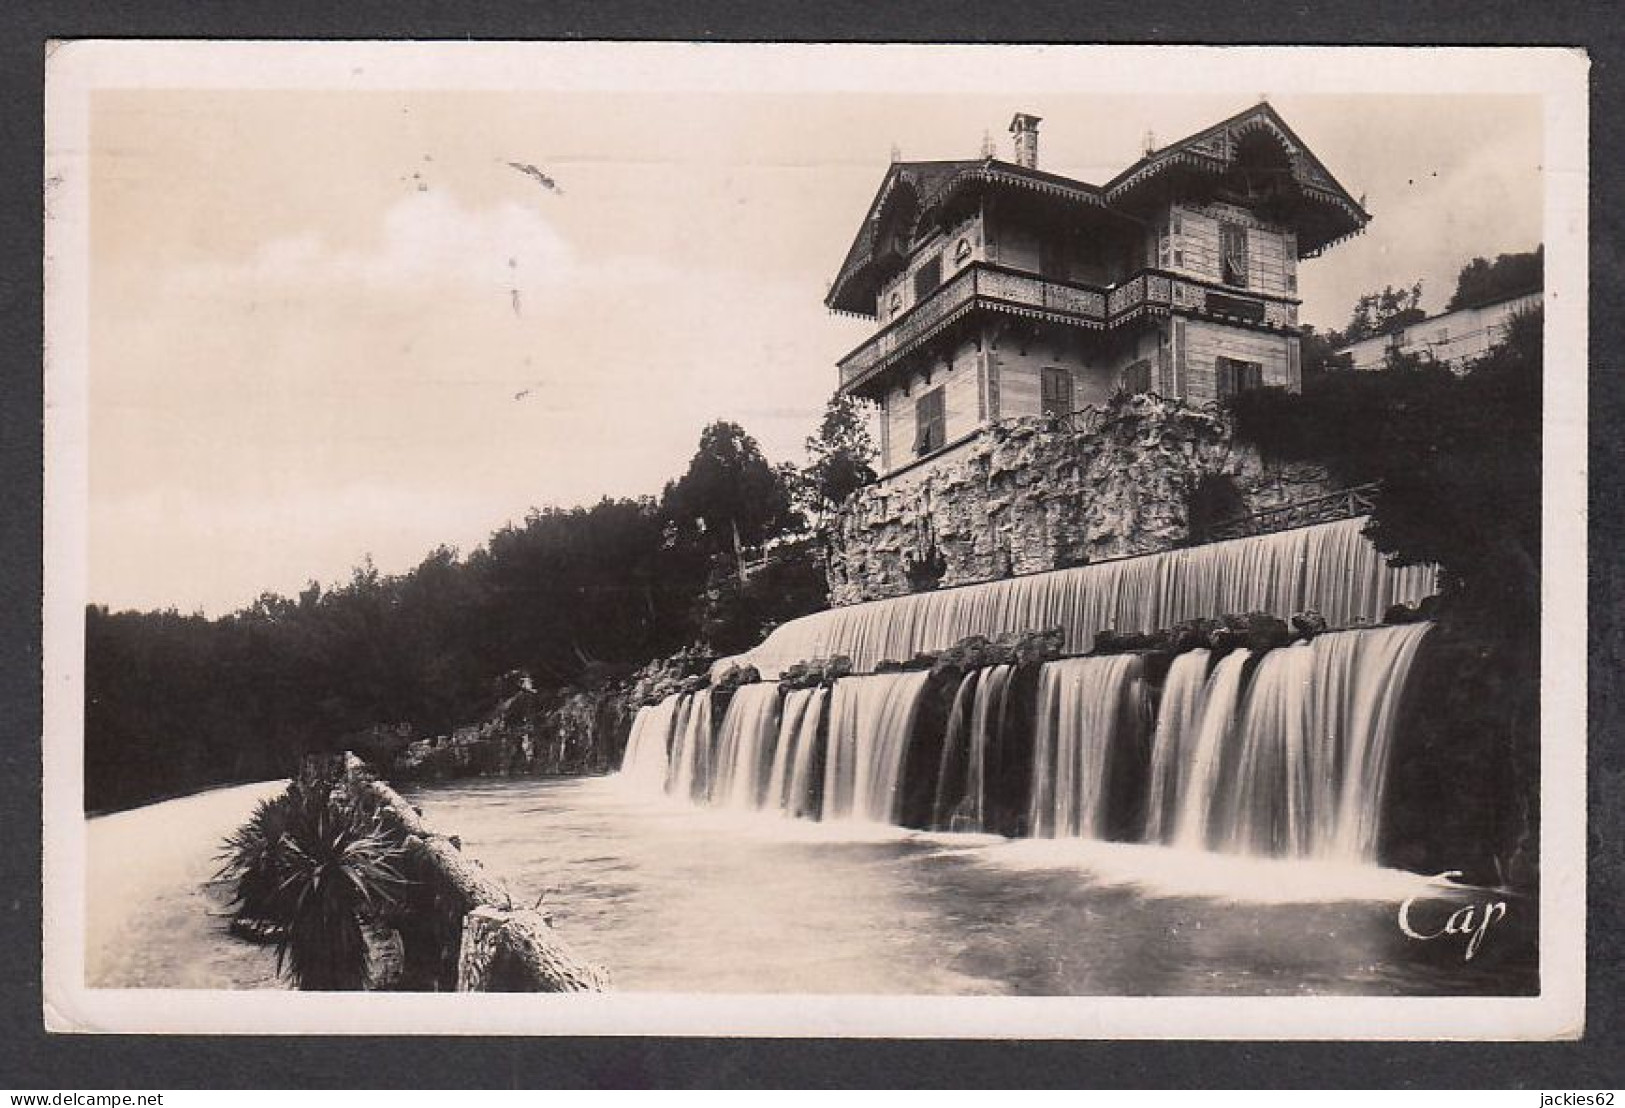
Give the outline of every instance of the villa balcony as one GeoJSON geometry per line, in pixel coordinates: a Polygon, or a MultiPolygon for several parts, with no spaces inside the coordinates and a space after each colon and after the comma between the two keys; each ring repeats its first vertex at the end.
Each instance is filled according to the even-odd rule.
{"type": "Polygon", "coordinates": [[[1279,329],[1297,329],[1297,303],[1194,280],[1158,270],[1146,270],[1113,286],[1080,285],[981,262],[969,265],[940,286],[928,298],[881,329],[838,362],[842,389],[859,388],[972,312],[985,311],[1097,330],[1128,324],[1143,315],[1166,315],[1170,310],[1279,329]]]}

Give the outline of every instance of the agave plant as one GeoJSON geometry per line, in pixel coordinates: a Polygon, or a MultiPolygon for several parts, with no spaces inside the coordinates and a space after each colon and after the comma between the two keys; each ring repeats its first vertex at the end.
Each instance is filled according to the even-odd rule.
{"type": "Polygon", "coordinates": [[[228,858],[222,875],[236,878],[239,912],[280,924],[276,951],[279,972],[286,972],[298,988],[308,990],[360,989],[367,971],[366,924],[393,902],[406,881],[400,868],[405,846],[383,825],[378,811],[333,800],[321,790],[294,786],[276,800],[262,803],[244,827],[227,840],[228,858]]]}
{"type": "Polygon", "coordinates": [[[301,802],[294,786],[274,797],[259,801],[248,821],[224,840],[217,879],[236,882],[231,908],[238,920],[281,925],[287,921],[275,917],[275,894],[281,878],[277,870],[280,854],[276,848],[294,818],[294,809],[301,802]]]}

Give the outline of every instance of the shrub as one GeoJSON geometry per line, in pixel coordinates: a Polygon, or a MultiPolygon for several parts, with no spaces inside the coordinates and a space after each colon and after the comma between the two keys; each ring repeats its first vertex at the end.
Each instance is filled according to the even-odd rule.
{"type": "Polygon", "coordinates": [[[404,845],[372,806],[333,799],[318,789],[295,786],[273,800],[261,803],[247,824],[228,839],[224,876],[236,878],[238,914],[278,924],[277,965],[302,990],[362,989],[367,971],[366,926],[394,903],[407,882],[402,871],[404,845]]]}

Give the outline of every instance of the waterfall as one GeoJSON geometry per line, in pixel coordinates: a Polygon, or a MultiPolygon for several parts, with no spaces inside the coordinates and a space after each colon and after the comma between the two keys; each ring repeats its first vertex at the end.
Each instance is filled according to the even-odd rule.
{"type": "Polygon", "coordinates": [[[809,694],[795,734],[793,755],[787,758],[788,770],[787,783],[782,802],[777,806],[789,816],[819,817],[821,809],[822,760],[825,756],[825,746],[819,741],[830,691],[820,687],[810,690],[801,690],[791,696],[809,694]]]}
{"type": "Polygon", "coordinates": [[[778,721],[777,735],[774,740],[772,759],[768,770],[762,806],[772,810],[786,810],[791,781],[797,758],[799,736],[806,711],[813,697],[814,689],[800,689],[788,692],[784,697],[778,721]]]}
{"type": "Polygon", "coordinates": [[[674,731],[675,737],[667,779],[667,792],[678,797],[697,800],[707,797],[712,772],[714,733],[712,722],[712,691],[708,689],[685,695],[678,709],[674,731]]]}
{"type": "Polygon", "coordinates": [[[871,822],[894,821],[904,757],[910,739],[921,694],[930,676],[926,670],[839,679],[831,697],[822,815],[825,820],[848,819],[871,822]]]}
{"type": "Polygon", "coordinates": [[[1147,765],[1145,742],[1150,697],[1144,656],[1127,654],[1061,659],[1040,665],[1030,705],[1012,699],[1019,667],[1001,664],[965,673],[953,692],[940,747],[923,745],[909,754],[930,674],[923,670],[844,678],[827,687],[781,693],[775,684],[749,684],[735,690],[718,727],[713,727],[711,690],[674,696],[637,712],[621,775],[652,790],[657,780],[674,796],[745,810],[766,809],[792,816],[889,823],[903,819],[903,787],[933,828],[954,831],[1010,830],[1005,815],[988,816],[991,797],[1003,808],[1022,799],[1009,774],[1025,775],[1025,833],[1048,838],[1142,838],[1149,843],[1260,856],[1320,858],[1352,863],[1375,862],[1384,784],[1405,679],[1430,623],[1333,632],[1259,654],[1233,649],[1215,663],[1206,648],[1174,657],[1164,678],[1147,765]],[[1030,773],[1023,733],[1012,732],[1032,712],[1030,773]]]}
{"type": "Polygon", "coordinates": [[[669,755],[668,751],[679,696],[673,693],[656,705],[640,707],[634,719],[619,774],[641,792],[659,792],[665,782],[669,755]]]}
{"type": "Polygon", "coordinates": [[[1066,653],[1086,654],[1098,629],[1149,632],[1192,618],[1256,611],[1284,616],[1314,608],[1335,628],[1377,622],[1395,602],[1414,603],[1434,591],[1436,574],[1432,566],[1392,567],[1362,534],[1366,519],[1358,518],[981,584],[949,588],[828,610],[787,622],[749,653],[717,662],[716,673],[733,664],[752,664],[769,679],[794,662],[846,654],[860,673],[884,659],[908,659],[920,652],[945,648],[966,637],[1063,626],[1067,632],[1066,653]]]}
{"type": "Polygon", "coordinates": [[[964,675],[958,687],[949,713],[938,770],[936,791],[934,796],[932,826],[940,830],[950,830],[954,814],[964,794],[964,778],[970,753],[968,735],[971,724],[970,718],[977,688],[983,671],[977,668],[964,675]]]}
{"type": "Polygon", "coordinates": [[[1313,830],[1312,821],[1328,822],[1332,816],[1322,795],[1318,804],[1310,799],[1330,779],[1337,737],[1320,730],[1307,710],[1313,685],[1313,646],[1306,642],[1269,652],[1260,661],[1249,684],[1233,738],[1234,751],[1224,776],[1227,783],[1213,808],[1216,826],[1212,830],[1218,848],[1235,853],[1291,856],[1306,855],[1313,830]]]}
{"type": "Polygon", "coordinates": [[[1313,857],[1352,863],[1375,862],[1384,784],[1400,700],[1412,661],[1431,624],[1421,623],[1326,635],[1268,653],[1259,663],[1237,711],[1214,712],[1215,703],[1235,696],[1218,682],[1229,657],[1215,670],[1199,743],[1215,742],[1226,749],[1206,762],[1207,782],[1192,790],[1180,836],[1181,845],[1207,845],[1230,852],[1262,856],[1313,857]]]}
{"type": "Polygon", "coordinates": [[[1008,685],[1015,669],[1010,665],[999,665],[969,673],[962,681],[956,694],[943,747],[931,825],[942,830],[980,832],[986,829],[988,763],[1002,734],[1008,685]]]}
{"type": "Polygon", "coordinates": [[[1147,809],[1146,841],[1154,843],[1171,841],[1178,816],[1179,798],[1186,783],[1203,706],[1211,652],[1205,648],[1182,653],[1172,662],[1164,684],[1154,737],[1147,809]]]}
{"type": "Polygon", "coordinates": [[[1125,713],[1137,709],[1135,698],[1144,697],[1143,660],[1135,654],[1061,660],[1044,664],[1040,673],[1029,821],[1030,834],[1036,837],[1104,838],[1107,829],[1112,761],[1125,737],[1121,734],[1125,713]]]}
{"type": "Polygon", "coordinates": [[[1313,844],[1314,853],[1334,858],[1375,862],[1385,783],[1393,736],[1405,683],[1421,641],[1433,625],[1419,623],[1372,630],[1355,635],[1327,636],[1314,640],[1314,670],[1310,686],[1314,724],[1339,738],[1341,787],[1337,797],[1337,819],[1326,836],[1313,844]],[[1344,680],[1332,680],[1333,673],[1348,674],[1344,680]]]}
{"type": "Polygon", "coordinates": [[[1244,649],[1237,649],[1228,654],[1216,665],[1204,691],[1202,711],[1194,730],[1194,740],[1189,742],[1181,789],[1175,806],[1178,817],[1173,829],[1173,844],[1185,848],[1204,849],[1208,846],[1210,816],[1219,782],[1222,758],[1231,743],[1242,689],[1242,676],[1252,653],[1244,649]]]}
{"type": "Polygon", "coordinates": [[[756,809],[762,806],[779,734],[779,691],[776,684],[758,683],[741,686],[735,690],[720,726],[714,776],[709,784],[708,796],[714,804],[737,809],[756,809]]]}

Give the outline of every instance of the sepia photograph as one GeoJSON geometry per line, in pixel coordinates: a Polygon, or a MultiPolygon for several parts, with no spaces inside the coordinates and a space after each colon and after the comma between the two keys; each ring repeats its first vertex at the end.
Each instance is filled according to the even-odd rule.
{"type": "Polygon", "coordinates": [[[1560,49],[60,42],[46,64],[45,1021],[60,1031],[1572,1039],[1584,1029],[1586,58],[1560,49]]]}

